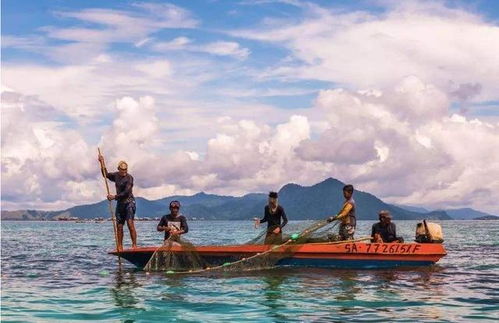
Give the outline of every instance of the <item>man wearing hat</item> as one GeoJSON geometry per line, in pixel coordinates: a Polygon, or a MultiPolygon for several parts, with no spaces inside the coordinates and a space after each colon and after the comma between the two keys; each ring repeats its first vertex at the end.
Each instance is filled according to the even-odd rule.
{"type": "Polygon", "coordinates": [[[180,202],[175,200],[170,202],[169,207],[170,213],[162,217],[157,227],[157,231],[165,231],[164,241],[170,240],[177,241],[180,235],[188,232],[188,228],[187,221],[185,216],[179,214],[180,206],[180,202]]]}
{"type": "MultiPolygon", "coordinates": [[[[132,242],[132,248],[137,248],[137,236],[134,224],[134,217],[136,210],[136,203],[132,192],[133,186],[133,177],[128,172],[128,164],[124,161],[120,161],[118,164],[118,172],[107,173],[107,169],[103,168],[103,175],[107,177],[110,181],[115,182],[116,191],[116,195],[109,194],[107,197],[108,201],[117,200],[116,211],[117,230],[118,248],[119,252],[123,249],[123,227],[126,221],[132,242]]],[[[99,161],[103,162],[103,157],[99,154],[99,161]]]]}
{"type": "Polygon", "coordinates": [[[265,240],[265,244],[282,244],[282,228],[286,225],[288,221],[283,207],[278,204],[278,196],[277,192],[269,192],[268,205],[265,206],[263,219],[255,218],[255,226],[257,226],[261,223],[267,222],[267,231],[265,240]]]}
{"type": "Polygon", "coordinates": [[[372,241],[376,243],[383,243],[383,242],[387,243],[398,242],[403,243],[404,239],[401,237],[397,237],[396,232],[396,228],[395,224],[391,222],[392,217],[388,210],[383,210],[379,212],[379,222],[372,225],[372,241]]]}

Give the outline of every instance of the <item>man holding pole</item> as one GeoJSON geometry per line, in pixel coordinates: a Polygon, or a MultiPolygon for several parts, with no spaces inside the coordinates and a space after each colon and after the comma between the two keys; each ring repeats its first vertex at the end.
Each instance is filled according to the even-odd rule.
{"type": "Polygon", "coordinates": [[[124,161],[120,161],[118,165],[118,172],[108,173],[104,163],[103,155],[99,154],[98,159],[101,164],[102,173],[104,177],[114,182],[116,187],[116,195],[109,194],[109,190],[107,197],[108,201],[117,200],[116,210],[117,232],[117,247],[118,251],[123,251],[123,226],[126,221],[129,230],[132,242],[132,248],[137,248],[137,236],[134,224],[134,217],[136,209],[136,203],[132,192],[133,184],[133,177],[128,172],[128,164],[124,161]]]}

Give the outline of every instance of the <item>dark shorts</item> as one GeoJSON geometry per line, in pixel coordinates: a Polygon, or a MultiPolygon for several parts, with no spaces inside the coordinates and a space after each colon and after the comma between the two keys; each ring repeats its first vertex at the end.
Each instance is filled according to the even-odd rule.
{"type": "Polygon", "coordinates": [[[133,220],[134,218],[135,213],[136,209],[136,205],[135,200],[124,203],[118,203],[116,207],[116,217],[117,223],[122,225],[128,220],[133,220]]]}

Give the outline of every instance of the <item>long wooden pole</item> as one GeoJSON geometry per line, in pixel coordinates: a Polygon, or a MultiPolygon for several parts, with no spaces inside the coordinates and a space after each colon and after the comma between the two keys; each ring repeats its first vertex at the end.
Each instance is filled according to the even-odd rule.
{"type": "MultiPolygon", "coordinates": [[[[108,200],[109,204],[109,209],[111,216],[113,224],[115,242],[116,246],[116,247],[117,252],[119,248],[118,244],[117,233],[117,226],[115,217],[114,212],[112,206],[112,202],[108,200]]],[[[105,170],[106,168],[104,159],[103,157],[101,161],[100,159],[101,170],[102,176],[103,176],[106,188],[107,195],[110,195],[110,192],[108,183],[107,178],[105,175],[105,170]]],[[[98,148],[98,152],[99,156],[102,156],[100,149],[101,148],[98,148]]]]}

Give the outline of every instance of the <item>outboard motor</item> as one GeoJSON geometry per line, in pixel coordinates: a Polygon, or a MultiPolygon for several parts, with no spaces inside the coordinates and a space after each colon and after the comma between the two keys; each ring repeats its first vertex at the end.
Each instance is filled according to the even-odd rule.
{"type": "Polygon", "coordinates": [[[416,237],[415,241],[419,243],[443,243],[443,236],[442,229],[440,225],[436,223],[427,222],[425,219],[423,222],[417,224],[416,233],[416,237]]]}

